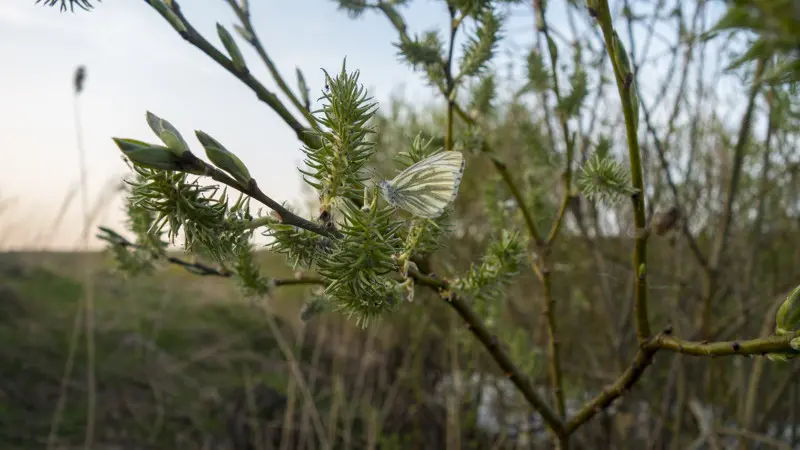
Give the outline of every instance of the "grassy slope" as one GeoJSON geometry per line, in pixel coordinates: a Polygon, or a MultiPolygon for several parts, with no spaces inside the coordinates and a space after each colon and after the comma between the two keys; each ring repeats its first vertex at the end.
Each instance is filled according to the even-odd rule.
{"type": "MultiPolygon", "coordinates": [[[[58,398],[76,315],[83,296],[82,270],[88,263],[95,271],[97,407],[96,442],[126,442],[125,448],[157,447],[168,448],[184,438],[196,442],[199,435],[211,436],[222,433],[225,423],[217,416],[228,407],[241,386],[245,369],[266,379],[259,380],[284,391],[285,379],[284,360],[264,322],[263,312],[239,296],[233,281],[198,277],[171,266],[157,276],[126,280],[109,272],[110,264],[101,254],[44,253],[0,254],[0,400],[0,448],[40,448],[46,443],[58,398]]],[[[83,332],[76,347],[74,370],[69,378],[65,408],[58,430],[59,440],[66,444],[82,444],[86,419],[86,342],[83,332]]],[[[272,301],[281,314],[296,320],[299,303],[299,290],[284,289],[272,301]]],[[[268,262],[276,276],[288,276],[292,272],[276,261],[268,262]]],[[[284,328],[288,341],[293,341],[291,330],[284,328]]]]}

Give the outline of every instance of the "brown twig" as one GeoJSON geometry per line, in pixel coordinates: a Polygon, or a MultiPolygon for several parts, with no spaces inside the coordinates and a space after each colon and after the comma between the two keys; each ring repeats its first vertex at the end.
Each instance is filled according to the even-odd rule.
{"type": "Polygon", "coordinates": [[[497,337],[492,334],[477,314],[468,304],[465,300],[449,291],[449,287],[447,282],[436,277],[424,275],[413,270],[408,273],[418,284],[430,287],[438,291],[443,299],[453,308],[466,323],[469,331],[480,341],[503,372],[504,376],[512,382],[536,411],[540,413],[543,419],[550,429],[558,436],[565,436],[566,430],[563,421],[551,407],[537,394],[531,381],[514,363],[506,351],[501,347],[497,337]]]}

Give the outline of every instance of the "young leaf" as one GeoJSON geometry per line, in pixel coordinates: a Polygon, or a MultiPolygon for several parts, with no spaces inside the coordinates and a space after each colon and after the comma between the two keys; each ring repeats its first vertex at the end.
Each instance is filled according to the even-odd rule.
{"type": "Polygon", "coordinates": [[[166,4],[163,0],[154,0],[149,4],[158,11],[161,15],[167,19],[167,20],[178,33],[183,33],[187,32],[187,28],[185,24],[171,8],[170,6],[166,4]]]}
{"type": "Polygon", "coordinates": [[[194,132],[204,148],[207,156],[212,163],[219,168],[227,172],[244,186],[248,185],[252,179],[248,169],[236,155],[229,151],[221,144],[203,131],[197,130],[194,132]]]}
{"type": "Polygon", "coordinates": [[[218,34],[225,48],[228,53],[235,68],[241,72],[247,72],[245,61],[237,45],[231,35],[221,24],[217,23],[216,25],[218,34]]]}
{"type": "Polygon", "coordinates": [[[800,331],[800,286],[797,286],[787,297],[778,310],[776,317],[776,333],[782,335],[794,334],[800,331]]]}
{"type": "Polygon", "coordinates": [[[145,167],[153,169],[176,171],[182,169],[181,159],[168,147],[156,145],[152,145],[144,142],[131,139],[112,138],[118,147],[127,158],[133,163],[145,167]]]}
{"type": "Polygon", "coordinates": [[[146,119],[148,124],[153,131],[169,149],[179,157],[190,151],[188,145],[174,126],[166,120],[162,119],[149,111],[146,112],[146,119]]]}
{"type": "Polygon", "coordinates": [[[308,87],[302,72],[297,66],[296,71],[298,86],[300,92],[304,107],[308,110],[310,110],[310,102],[309,93],[310,91],[308,87]]]}

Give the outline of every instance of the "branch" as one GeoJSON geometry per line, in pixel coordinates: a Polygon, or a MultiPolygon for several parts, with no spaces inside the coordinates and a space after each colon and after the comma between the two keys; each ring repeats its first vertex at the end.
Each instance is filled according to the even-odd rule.
{"type": "Polygon", "coordinates": [[[544,34],[552,68],[551,73],[553,88],[557,103],[556,114],[559,120],[564,138],[566,150],[566,166],[562,178],[564,185],[564,192],[558,212],[547,238],[547,244],[551,243],[557,236],[561,228],[566,211],[569,204],[571,187],[572,169],[572,159],[574,148],[574,141],[571,136],[566,116],[562,107],[562,99],[557,72],[558,68],[557,61],[557,53],[554,48],[555,44],[550,36],[550,30],[547,24],[545,13],[545,3],[540,0],[533,0],[533,7],[537,15],[537,20],[540,32],[544,34]]]}
{"type": "MultiPolygon", "coordinates": [[[[638,117],[633,115],[638,113],[638,104],[633,108],[631,89],[634,87],[622,72],[619,66],[613,62],[628,56],[616,54],[624,49],[616,47],[613,36],[614,30],[607,0],[601,0],[596,14],[596,18],[602,30],[608,55],[611,61],[616,80],[625,120],[627,138],[631,171],[632,186],[639,191],[631,196],[636,230],[646,229],[645,206],[645,193],[643,183],[642,166],[638,140],[637,127],[638,117]]],[[[647,233],[638,233],[635,238],[634,261],[634,271],[638,274],[635,286],[635,297],[634,312],[636,319],[637,336],[640,342],[646,341],[651,334],[648,313],[646,264],[647,260],[647,233]]]]}
{"type": "MultiPolygon", "coordinates": [[[[170,263],[183,268],[187,271],[195,275],[204,276],[212,276],[224,278],[229,278],[233,277],[234,273],[224,268],[220,269],[198,262],[190,262],[180,258],[172,256],[167,256],[163,259],[170,263]]],[[[282,286],[305,285],[324,285],[324,281],[321,278],[299,274],[294,279],[270,279],[272,284],[277,287],[282,286]]],[[[111,236],[97,236],[100,238],[112,244],[127,248],[143,249],[144,247],[127,239],[110,229],[102,227],[100,228],[111,236]]]]}
{"type": "Polygon", "coordinates": [[[200,171],[205,175],[209,177],[257,200],[274,211],[278,214],[280,223],[298,227],[326,237],[340,237],[341,233],[336,230],[310,221],[295,214],[268,196],[259,188],[255,179],[251,179],[248,185],[244,186],[236,180],[221,170],[198,158],[191,153],[187,153],[183,155],[186,164],[190,167],[200,171]]]}
{"type": "Polygon", "coordinates": [[[244,29],[253,37],[249,41],[267,67],[271,75],[283,93],[288,96],[293,105],[299,110],[310,123],[314,123],[315,120],[310,111],[301,103],[297,97],[287,85],[265,50],[252,25],[249,12],[246,5],[243,9],[233,0],[226,0],[229,5],[234,11],[242,23],[244,29]]]}
{"type": "Polygon", "coordinates": [[[171,9],[165,9],[162,0],[143,0],[156,10],[166,20],[171,23],[169,12],[174,13],[184,26],[186,30],[176,30],[186,41],[202,51],[252,90],[256,95],[258,99],[264,102],[278,114],[294,131],[299,140],[311,148],[318,148],[320,144],[317,138],[308,133],[308,128],[296,120],[276,95],[268,90],[256,79],[252,76],[246,68],[242,70],[237,69],[231,60],[219,51],[191,26],[182,13],[177,0],[170,1],[171,9]]]}
{"type": "Polygon", "coordinates": [[[645,370],[653,361],[653,356],[658,349],[652,349],[642,348],[637,353],[630,367],[618,378],[616,382],[585,404],[567,424],[567,433],[573,432],[591,419],[598,413],[607,407],[615,400],[631,389],[643,374],[645,370]]]}
{"type": "Polygon", "coordinates": [[[793,352],[790,342],[794,336],[773,336],[748,340],[711,342],[701,341],[688,341],[673,337],[662,333],[656,336],[649,342],[644,345],[646,349],[666,349],[693,356],[723,356],[740,355],[744,356],[753,355],[764,355],[771,353],[793,352]]]}
{"type": "Polygon", "coordinates": [[[498,365],[503,371],[505,377],[513,383],[529,403],[541,416],[550,429],[559,437],[567,435],[567,431],[562,420],[557,414],[536,392],[534,386],[529,379],[513,362],[508,354],[499,344],[497,337],[491,334],[488,328],[474,310],[461,298],[450,291],[448,283],[434,276],[426,276],[413,269],[408,273],[418,284],[426,286],[437,291],[445,302],[452,307],[467,324],[469,330],[483,345],[498,365]]]}
{"type": "Polygon", "coordinates": [[[670,336],[667,331],[661,333],[642,345],[629,368],[619,377],[615,383],[584,405],[581,409],[566,425],[566,432],[570,434],[628,391],[639,379],[647,368],[653,361],[653,356],[660,350],[665,349],[693,356],[702,356],[763,355],[773,353],[791,352],[792,348],[789,343],[793,336],[778,336],[740,341],[729,341],[712,343],[687,341],[670,336]]]}

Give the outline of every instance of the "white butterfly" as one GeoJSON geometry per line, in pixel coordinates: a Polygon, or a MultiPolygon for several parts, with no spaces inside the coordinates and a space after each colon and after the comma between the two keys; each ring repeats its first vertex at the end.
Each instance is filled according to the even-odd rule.
{"type": "Polygon", "coordinates": [[[387,202],[405,210],[416,216],[427,218],[435,218],[441,215],[449,204],[456,198],[465,166],[465,160],[462,154],[456,151],[446,151],[431,156],[412,165],[404,170],[392,180],[380,180],[377,184],[387,202]]]}

